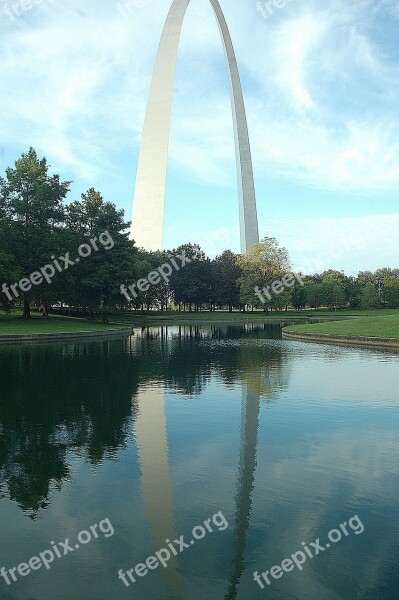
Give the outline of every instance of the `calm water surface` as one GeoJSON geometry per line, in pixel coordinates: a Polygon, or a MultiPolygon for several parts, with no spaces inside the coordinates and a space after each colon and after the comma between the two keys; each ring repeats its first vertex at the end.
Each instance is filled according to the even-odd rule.
{"type": "Polygon", "coordinates": [[[276,600],[397,600],[399,596],[399,354],[283,341],[278,326],[216,327],[176,327],[141,329],[130,339],[81,343],[0,347],[0,565],[10,570],[68,538],[72,549],[49,565],[30,572],[9,585],[0,577],[1,600],[117,600],[126,598],[153,600],[249,600],[265,598],[276,600]],[[192,529],[221,511],[228,524],[220,517],[211,523],[214,530],[169,561],[169,568],[151,570],[128,588],[118,577],[119,568],[128,571],[183,534],[186,543],[193,539],[192,529]],[[304,564],[261,588],[253,579],[253,572],[265,572],[319,538],[324,548],[329,532],[356,515],[365,530],[347,528],[350,534],[304,564]],[[78,533],[102,521],[97,537],[75,549],[78,533]]]}

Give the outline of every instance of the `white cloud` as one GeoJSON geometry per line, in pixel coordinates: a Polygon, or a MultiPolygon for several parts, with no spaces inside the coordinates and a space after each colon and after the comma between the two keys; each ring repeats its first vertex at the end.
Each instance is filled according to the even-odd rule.
{"type": "Polygon", "coordinates": [[[276,84],[280,86],[290,102],[299,108],[316,108],[310,92],[307,88],[308,62],[309,58],[317,49],[319,43],[325,35],[326,23],[321,23],[314,15],[307,15],[302,17],[293,19],[284,23],[278,27],[273,37],[274,53],[273,57],[276,67],[276,84]]]}

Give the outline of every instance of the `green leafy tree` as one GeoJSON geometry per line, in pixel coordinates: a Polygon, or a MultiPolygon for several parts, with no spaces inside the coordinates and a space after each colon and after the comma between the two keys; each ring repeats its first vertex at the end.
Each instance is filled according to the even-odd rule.
{"type": "Polygon", "coordinates": [[[343,286],[336,280],[330,283],[322,283],[323,291],[323,300],[326,305],[330,308],[336,310],[346,304],[346,295],[343,286]]]}
{"type": "MultiPolygon", "coordinates": [[[[51,257],[59,250],[62,228],[65,220],[64,201],[69,189],[70,182],[61,182],[59,175],[49,175],[49,166],[45,158],[39,159],[34,149],[30,148],[27,154],[23,154],[15,163],[15,168],[7,168],[5,178],[0,178],[0,202],[2,209],[3,217],[9,225],[9,233],[12,245],[12,253],[21,277],[27,279],[30,275],[52,261],[51,257]]],[[[23,318],[31,319],[30,305],[35,296],[40,295],[38,288],[30,289],[21,293],[24,306],[23,318]]],[[[29,288],[28,281],[24,287],[29,288]]]]}
{"type": "Polygon", "coordinates": [[[306,286],[305,291],[306,289],[307,305],[317,310],[322,306],[324,302],[325,290],[325,286],[321,283],[317,283],[315,284],[311,284],[306,286]]]}
{"type": "Polygon", "coordinates": [[[180,305],[188,306],[190,313],[194,307],[194,311],[199,311],[202,305],[211,301],[211,263],[209,259],[197,244],[187,244],[179,247],[171,252],[174,257],[184,253],[190,262],[186,265],[178,270],[174,271],[171,277],[170,282],[175,302],[180,305]]]}
{"type": "Polygon", "coordinates": [[[304,286],[299,284],[297,281],[292,289],[291,298],[292,305],[296,310],[300,310],[306,307],[307,298],[306,294],[306,290],[304,286]]]}
{"type": "Polygon", "coordinates": [[[399,278],[389,277],[384,279],[383,285],[384,293],[384,297],[386,302],[390,308],[399,308],[399,278]]]}
{"type": "Polygon", "coordinates": [[[82,258],[71,270],[71,276],[73,280],[72,291],[74,305],[89,308],[92,318],[95,311],[101,312],[103,324],[108,322],[108,315],[111,310],[123,308],[127,304],[127,300],[121,293],[121,285],[130,279],[134,273],[134,262],[137,251],[128,237],[128,231],[129,223],[124,221],[124,210],[118,210],[114,204],[105,201],[99,192],[91,188],[87,193],[82,194],[81,201],[72,203],[68,208],[68,221],[71,227],[71,236],[70,243],[75,245],[75,254],[83,243],[92,250],[86,258],[82,258]]]}
{"type": "Polygon", "coordinates": [[[272,304],[272,300],[266,300],[264,305],[256,291],[270,288],[274,282],[281,280],[283,276],[291,271],[291,265],[288,252],[284,247],[280,247],[276,239],[272,238],[265,238],[260,243],[255,245],[237,260],[242,271],[242,275],[238,279],[241,303],[245,305],[260,306],[266,307],[272,304]]]}
{"type": "Polygon", "coordinates": [[[239,289],[237,283],[238,278],[243,274],[238,263],[239,256],[228,249],[212,261],[212,280],[213,300],[216,305],[229,308],[229,312],[232,312],[233,307],[239,307],[240,301],[239,289]]]}
{"type": "Polygon", "coordinates": [[[158,273],[158,283],[154,284],[149,283],[144,286],[149,289],[142,291],[137,287],[137,283],[142,279],[148,280],[148,276],[152,273],[156,273],[161,266],[165,264],[170,264],[170,254],[166,251],[162,251],[150,252],[139,248],[136,260],[136,276],[135,281],[136,287],[130,293],[133,295],[131,305],[136,308],[156,309],[167,310],[172,298],[172,290],[169,282],[158,273]]]}
{"type": "MultiPolygon", "coordinates": [[[[153,287],[156,306],[162,311],[167,311],[170,303],[171,303],[173,296],[172,287],[171,289],[170,281],[165,281],[162,277],[161,281],[153,287]]],[[[154,267],[154,271],[164,264],[170,264],[171,253],[164,251],[158,251],[153,253],[154,260],[153,263],[154,267]]]]}
{"type": "Polygon", "coordinates": [[[361,308],[366,310],[377,309],[380,305],[379,293],[376,287],[373,283],[369,282],[364,287],[362,292],[361,301],[361,308]]]}

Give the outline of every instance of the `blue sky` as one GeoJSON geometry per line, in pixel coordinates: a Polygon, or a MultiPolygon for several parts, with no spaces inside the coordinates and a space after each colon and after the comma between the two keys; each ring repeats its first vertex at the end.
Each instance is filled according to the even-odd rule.
{"type": "MultiPolygon", "coordinates": [[[[351,273],[384,266],[399,267],[399,17],[399,0],[289,0],[264,17],[253,0],[220,0],[233,38],[244,89],[253,156],[261,237],[274,236],[288,248],[295,268],[310,272],[334,267],[351,273]]],[[[130,216],[141,131],[152,69],[162,29],[171,0],[68,0],[0,2],[1,93],[0,98],[0,167],[2,171],[32,144],[64,178],[73,180],[71,200],[93,185],[130,216]]],[[[212,257],[227,247],[239,251],[238,213],[233,131],[225,58],[213,12],[207,0],[191,0],[183,30],[176,76],[166,203],[165,245],[170,248],[187,241],[200,242],[212,257]]]]}

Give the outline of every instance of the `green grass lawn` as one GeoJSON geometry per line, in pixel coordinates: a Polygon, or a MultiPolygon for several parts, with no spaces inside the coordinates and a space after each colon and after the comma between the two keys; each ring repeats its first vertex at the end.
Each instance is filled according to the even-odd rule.
{"type": "Polygon", "coordinates": [[[19,334],[54,333],[59,333],[103,331],[119,328],[116,324],[104,325],[98,322],[89,321],[82,319],[56,316],[52,316],[45,318],[35,313],[32,313],[32,320],[27,321],[22,320],[19,312],[13,312],[10,316],[0,312],[0,338],[2,335],[19,334]]]}
{"type": "Polygon", "coordinates": [[[335,312],[327,310],[312,311],[310,310],[303,311],[273,312],[266,313],[263,311],[245,312],[247,313],[237,312],[230,313],[226,311],[190,313],[186,312],[178,312],[138,314],[134,312],[111,316],[111,321],[122,322],[134,326],[141,326],[163,324],[192,324],[197,325],[204,324],[261,322],[267,319],[304,319],[308,318],[337,320],[343,317],[355,317],[374,316],[380,318],[387,315],[394,314],[399,314],[399,310],[387,310],[376,311],[344,310],[335,312]]]}
{"type": "Polygon", "coordinates": [[[384,315],[377,317],[373,316],[365,318],[354,319],[301,325],[287,326],[284,330],[288,332],[301,333],[326,334],[340,336],[353,336],[370,337],[393,338],[399,339],[399,310],[396,314],[390,315],[384,315]]]}

